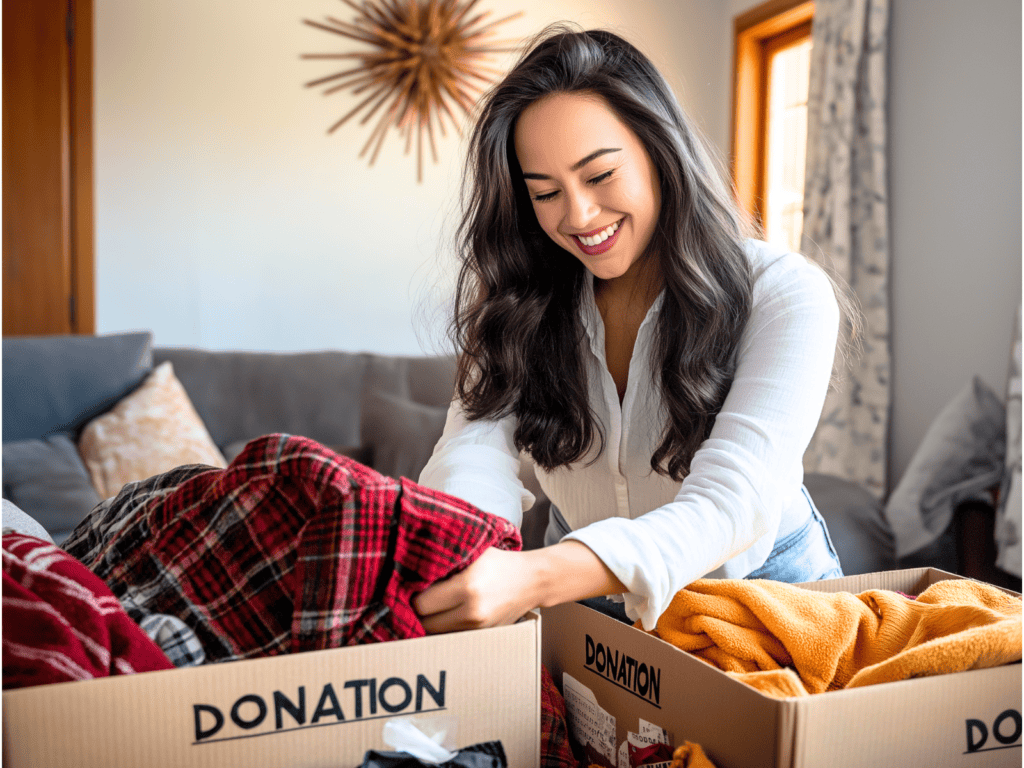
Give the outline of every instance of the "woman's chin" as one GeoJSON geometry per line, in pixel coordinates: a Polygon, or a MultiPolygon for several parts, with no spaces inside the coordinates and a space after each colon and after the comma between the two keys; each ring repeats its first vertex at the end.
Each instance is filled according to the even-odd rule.
{"type": "Polygon", "coordinates": [[[596,279],[604,281],[611,281],[624,276],[629,270],[629,265],[623,265],[615,263],[584,264],[587,269],[596,279]]]}

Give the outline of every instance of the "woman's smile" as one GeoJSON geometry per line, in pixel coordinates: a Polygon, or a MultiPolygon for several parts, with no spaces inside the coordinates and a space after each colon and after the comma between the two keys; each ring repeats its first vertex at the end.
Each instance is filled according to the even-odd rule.
{"type": "Polygon", "coordinates": [[[618,237],[623,218],[606,227],[596,229],[590,232],[570,235],[580,249],[587,255],[599,255],[609,250],[615,243],[618,237]]]}

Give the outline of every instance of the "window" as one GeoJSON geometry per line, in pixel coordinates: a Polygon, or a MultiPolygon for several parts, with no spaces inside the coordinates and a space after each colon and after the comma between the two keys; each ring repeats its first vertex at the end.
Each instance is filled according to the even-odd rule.
{"type": "Polygon", "coordinates": [[[734,18],[735,56],[732,155],[732,171],[740,204],[754,222],[762,227],[767,240],[798,251],[801,236],[811,38],[811,22],[814,4],[806,0],[772,0],[734,18]]]}

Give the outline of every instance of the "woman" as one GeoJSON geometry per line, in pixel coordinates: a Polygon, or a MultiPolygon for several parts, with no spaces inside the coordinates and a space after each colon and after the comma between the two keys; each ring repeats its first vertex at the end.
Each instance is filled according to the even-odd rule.
{"type": "Polygon", "coordinates": [[[554,30],[541,38],[485,100],[469,146],[466,209],[460,230],[463,259],[457,287],[453,330],[460,352],[456,392],[442,436],[419,481],[519,523],[534,499],[517,478],[520,451],[527,456],[553,506],[545,548],[523,552],[489,550],[465,571],[417,595],[413,605],[431,633],[513,622],[530,608],[601,596],[623,596],[625,615],[651,630],[677,591],[703,575],[806,581],[843,575],[823,522],[802,485],[802,458],[821,413],[835,354],[840,314],[830,280],[803,257],[745,238],[733,200],[662,76],[639,50],[611,32],[554,30]]]}

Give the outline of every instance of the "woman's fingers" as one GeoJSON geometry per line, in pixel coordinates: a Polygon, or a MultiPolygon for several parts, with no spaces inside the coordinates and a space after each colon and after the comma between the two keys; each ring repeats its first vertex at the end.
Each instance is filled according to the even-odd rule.
{"type": "Polygon", "coordinates": [[[430,615],[421,617],[422,624],[428,634],[433,634],[479,628],[471,622],[467,621],[463,616],[461,606],[430,615]]]}
{"type": "Polygon", "coordinates": [[[462,591],[458,583],[453,583],[463,574],[458,574],[445,580],[437,582],[412,598],[412,608],[422,618],[443,614],[458,607],[463,600],[460,594],[462,591]]]}
{"type": "Polygon", "coordinates": [[[487,550],[473,563],[460,573],[433,585],[413,598],[412,606],[419,616],[426,630],[432,633],[487,627],[513,623],[533,606],[528,587],[529,581],[523,569],[523,553],[503,551],[491,548],[487,550]]]}

